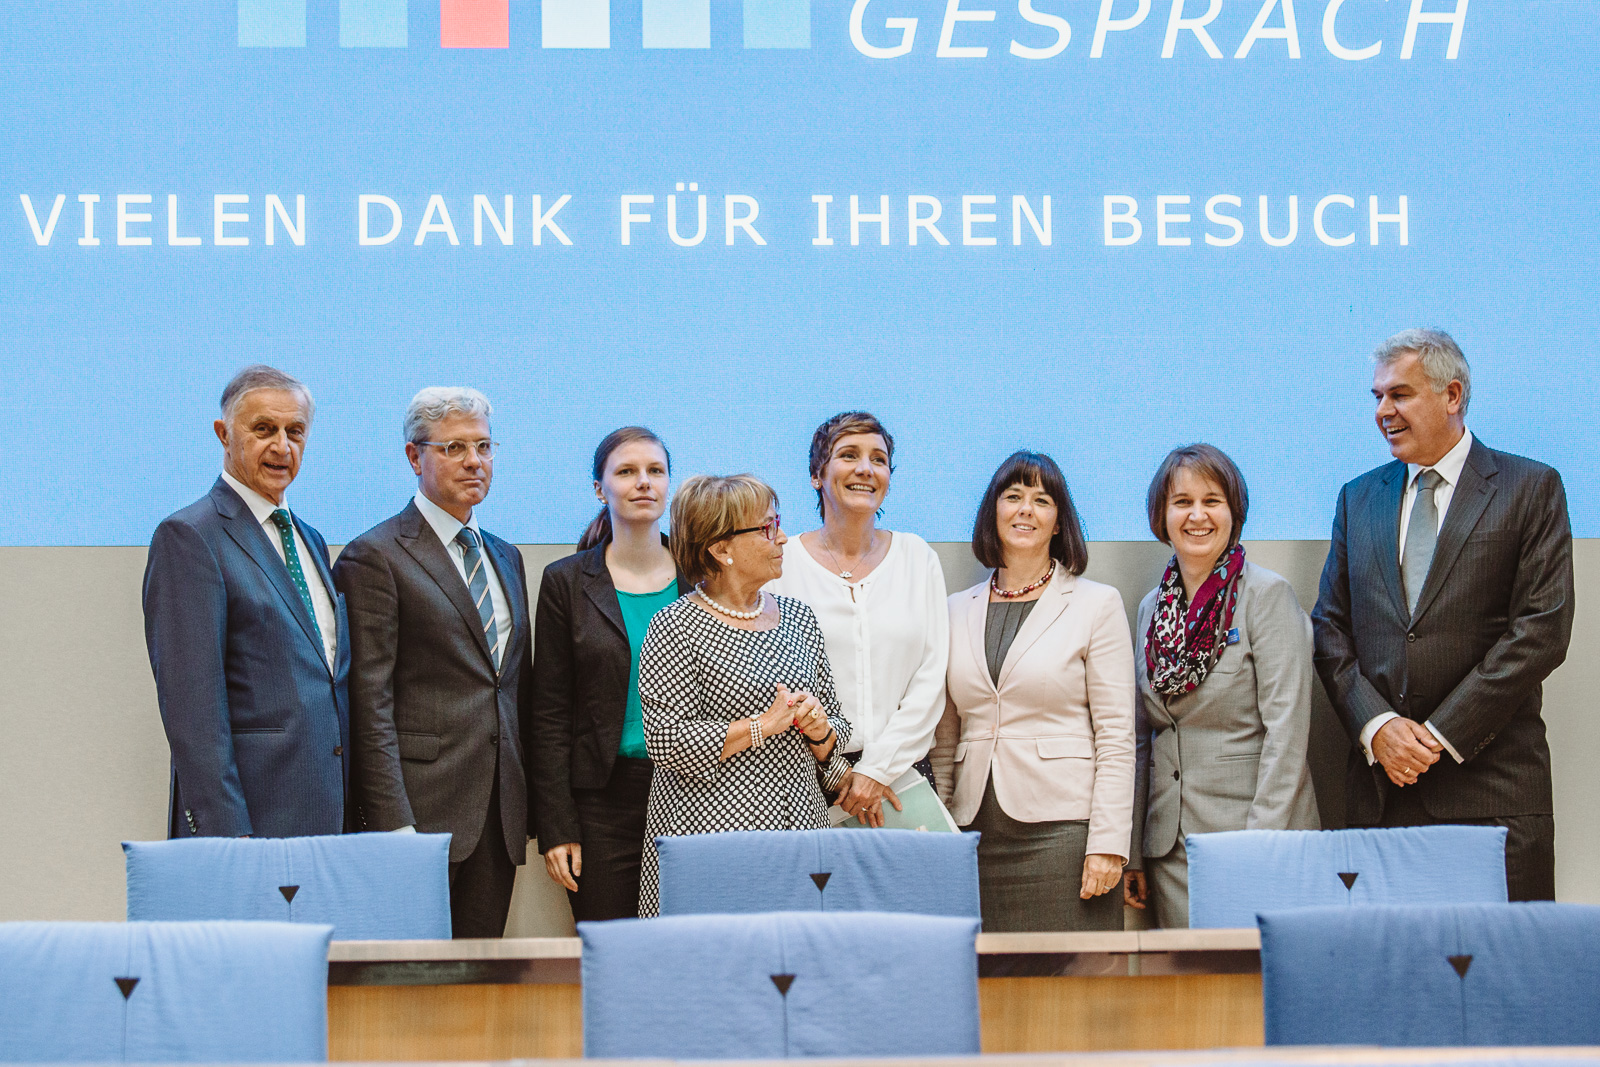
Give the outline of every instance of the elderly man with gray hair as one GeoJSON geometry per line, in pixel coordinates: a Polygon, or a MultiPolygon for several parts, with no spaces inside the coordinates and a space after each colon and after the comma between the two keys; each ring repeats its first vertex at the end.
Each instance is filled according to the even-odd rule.
{"type": "Polygon", "coordinates": [[[337,834],[346,828],[346,784],[349,768],[348,633],[328,565],[328,550],[321,535],[288,508],[285,493],[298,474],[315,407],[303,383],[274,368],[255,364],[237,373],[224,390],[214,429],[223,447],[223,472],[206,496],[163,521],[152,537],[143,588],[146,641],[171,754],[170,836],[291,836],[337,834]]]}
{"type": "Polygon", "coordinates": [[[1391,338],[1377,349],[1372,387],[1376,423],[1394,459],[1347,484],[1340,493],[1313,623],[1316,669],[1352,741],[1347,773],[1346,811],[1349,825],[1397,827],[1449,823],[1505,826],[1508,896],[1513,901],[1555,898],[1552,783],[1540,685],[1566,656],[1575,609],[1571,535],[1563,483],[1551,466],[1486,447],[1464,425],[1471,392],[1470,368],[1457,343],[1440,330],[1411,329],[1391,338]]]}
{"type": "Polygon", "coordinates": [[[349,606],[352,659],[350,689],[355,773],[353,798],[363,830],[451,832],[449,869],[453,933],[459,939],[503,936],[516,871],[532,833],[520,730],[531,670],[531,640],[524,564],[516,547],[480,529],[476,510],[490,491],[496,447],[491,438],[489,400],[474,388],[437,387],[420,390],[404,414],[405,452],[419,487],[406,509],[353,540],[341,553],[332,575],[349,606]]]}

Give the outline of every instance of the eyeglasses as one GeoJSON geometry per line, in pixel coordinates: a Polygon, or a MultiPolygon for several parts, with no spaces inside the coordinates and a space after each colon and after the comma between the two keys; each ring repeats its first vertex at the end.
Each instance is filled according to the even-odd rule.
{"type": "Polygon", "coordinates": [[[775,514],[765,522],[758,526],[734,530],[729,536],[735,536],[751,532],[761,532],[768,541],[774,541],[781,524],[781,516],[775,514]]]}
{"type": "Polygon", "coordinates": [[[473,442],[454,440],[446,442],[430,441],[415,441],[415,445],[434,447],[440,450],[446,458],[458,461],[464,459],[468,451],[473,450],[480,459],[492,459],[496,450],[500,447],[500,443],[485,439],[473,442]]]}

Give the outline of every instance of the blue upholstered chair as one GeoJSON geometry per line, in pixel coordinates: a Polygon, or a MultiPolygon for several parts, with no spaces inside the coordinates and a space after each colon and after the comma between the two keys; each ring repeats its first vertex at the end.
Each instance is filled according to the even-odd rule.
{"type": "Polygon", "coordinates": [[[327,1057],[327,958],[331,927],[301,924],[225,922],[163,923],[0,922],[0,1062],[168,1063],[321,1062],[327,1057]]]}
{"type": "Polygon", "coordinates": [[[1506,902],[1505,828],[1446,825],[1413,828],[1322,831],[1245,831],[1186,835],[1189,870],[1189,919],[1191,928],[1241,928],[1254,926],[1258,911],[1338,905],[1401,904],[1502,903],[1506,902]]]}
{"type": "Polygon", "coordinates": [[[578,924],[583,943],[582,974],[585,1055],[589,1057],[693,1059],[974,1055],[980,1051],[975,939],[977,919],[877,913],[776,913],[747,915],[700,915],[578,924]]]}
{"type": "Polygon", "coordinates": [[[1259,918],[1267,1044],[1349,1044],[1415,1046],[1600,1045],[1600,907],[1548,903],[1507,903],[1353,908],[1339,907],[1263,913],[1259,918]]]}
{"type": "Polygon", "coordinates": [[[192,838],[153,842],[124,842],[127,877],[127,916],[130,921],[257,920],[331,924],[338,940],[450,939],[448,853],[450,834],[371,834],[273,839],[192,838]]]}
{"type": "Polygon", "coordinates": [[[661,915],[724,914],[776,911],[873,911],[973,917],[980,916],[976,851],[978,834],[883,829],[873,830],[750,831],[658,837],[661,915]]]}

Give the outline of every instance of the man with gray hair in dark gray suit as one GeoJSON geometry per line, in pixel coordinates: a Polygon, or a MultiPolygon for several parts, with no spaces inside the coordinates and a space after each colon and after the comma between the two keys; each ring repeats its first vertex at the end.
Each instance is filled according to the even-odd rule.
{"type": "Polygon", "coordinates": [[[531,825],[520,727],[532,667],[526,574],[518,549],[480,528],[476,509],[490,492],[496,448],[490,434],[490,401],[474,388],[423,388],[410,403],[404,420],[405,454],[417,479],[418,491],[402,511],[350,542],[334,567],[335,584],[348,600],[352,646],[351,718],[355,749],[354,800],[365,830],[451,832],[449,872],[453,934],[459,938],[499,937],[504,933],[517,866],[523,864],[531,825]]]}
{"type": "Polygon", "coordinates": [[[152,537],[143,589],[146,640],[171,756],[170,836],[291,836],[337,834],[346,828],[346,783],[349,766],[347,674],[350,648],[340,599],[335,594],[322,535],[288,507],[286,493],[298,472],[315,410],[309,390],[297,379],[272,367],[257,365],[240,370],[225,388],[214,430],[223,447],[223,472],[206,496],[163,521],[152,537]]]}
{"type": "Polygon", "coordinates": [[[1441,331],[1412,329],[1387,340],[1374,354],[1376,422],[1395,460],[1347,484],[1340,493],[1314,618],[1315,666],[1353,743],[1348,763],[1346,808],[1349,825],[1390,827],[1451,823],[1506,826],[1508,892],[1511,900],[1555,899],[1553,803],[1549,752],[1542,715],[1542,681],[1565,659],[1575,611],[1571,537],[1564,487],[1557,472],[1544,464],[1492,449],[1475,439],[1464,423],[1471,394],[1470,368],[1455,341],[1441,331]]]}

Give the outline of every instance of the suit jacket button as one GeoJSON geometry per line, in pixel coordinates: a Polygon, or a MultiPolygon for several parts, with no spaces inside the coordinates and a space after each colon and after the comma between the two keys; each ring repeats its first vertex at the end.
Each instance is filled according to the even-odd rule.
{"type": "Polygon", "coordinates": [[[333,750],[333,755],[338,756],[342,756],[343,752],[342,746],[335,746],[333,750]]]}
{"type": "Polygon", "coordinates": [[[1414,632],[1412,633],[1407,633],[1406,638],[1408,642],[1415,642],[1416,636],[1414,632]]]}
{"type": "Polygon", "coordinates": [[[1172,776],[1175,781],[1180,779],[1180,774],[1178,770],[1174,770],[1172,776]]]}
{"type": "Polygon", "coordinates": [[[499,741],[499,736],[495,736],[490,738],[492,745],[498,745],[499,741]]]}

